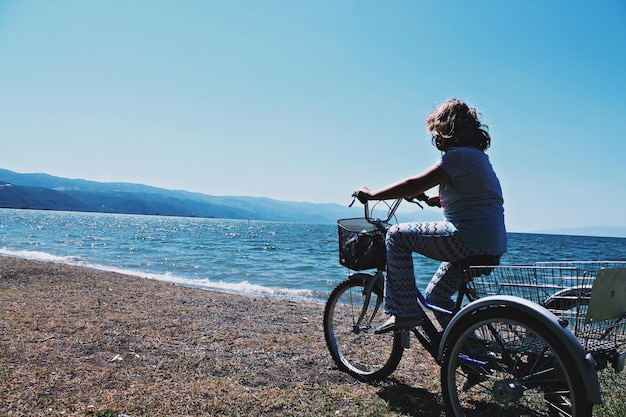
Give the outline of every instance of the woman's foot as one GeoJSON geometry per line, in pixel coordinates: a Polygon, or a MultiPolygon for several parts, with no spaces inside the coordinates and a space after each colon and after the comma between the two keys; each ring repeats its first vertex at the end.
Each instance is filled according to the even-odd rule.
{"type": "Polygon", "coordinates": [[[381,334],[393,331],[404,329],[411,329],[421,324],[422,322],[422,317],[397,317],[393,315],[380,325],[374,329],[374,334],[381,334]]]}

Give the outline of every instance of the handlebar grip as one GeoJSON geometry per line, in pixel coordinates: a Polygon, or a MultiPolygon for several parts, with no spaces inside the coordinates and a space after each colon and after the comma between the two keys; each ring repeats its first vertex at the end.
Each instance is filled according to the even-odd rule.
{"type": "Polygon", "coordinates": [[[426,202],[429,198],[425,193],[421,193],[414,197],[416,200],[426,202]]]}

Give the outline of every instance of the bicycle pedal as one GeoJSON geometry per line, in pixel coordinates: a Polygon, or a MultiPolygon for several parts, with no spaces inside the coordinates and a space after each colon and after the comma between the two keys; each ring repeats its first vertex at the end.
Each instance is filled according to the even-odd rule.
{"type": "Polygon", "coordinates": [[[404,349],[406,349],[410,348],[410,330],[400,330],[401,343],[404,349]]]}
{"type": "Polygon", "coordinates": [[[626,352],[618,352],[616,356],[614,357],[612,361],[612,365],[616,373],[621,373],[624,369],[626,357],[626,352]]]}

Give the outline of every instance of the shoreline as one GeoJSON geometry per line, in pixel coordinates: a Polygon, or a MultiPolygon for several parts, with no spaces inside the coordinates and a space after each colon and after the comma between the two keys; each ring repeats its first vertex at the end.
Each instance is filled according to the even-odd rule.
{"type": "Polygon", "coordinates": [[[25,256],[24,254],[10,253],[0,251],[0,259],[8,258],[36,262],[55,264],[107,273],[111,273],[160,282],[167,284],[197,289],[205,291],[236,295],[242,295],[248,297],[265,297],[281,301],[310,304],[325,304],[325,297],[319,297],[320,291],[312,289],[299,289],[284,287],[272,287],[261,284],[253,284],[246,280],[237,283],[231,283],[219,281],[203,280],[196,282],[196,280],[173,275],[166,273],[149,272],[97,264],[83,264],[69,261],[62,257],[51,255],[44,257],[25,256]]]}

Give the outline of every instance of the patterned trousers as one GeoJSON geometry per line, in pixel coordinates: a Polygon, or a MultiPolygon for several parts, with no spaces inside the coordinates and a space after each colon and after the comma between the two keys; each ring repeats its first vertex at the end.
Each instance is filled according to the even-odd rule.
{"type": "MultiPolygon", "coordinates": [[[[414,317],[420,315],[417,299],[417,289],[415,280],[412,253],[416,252],[433,259],[443,261],[439,268],[431,280],[425,292],[426,299],[430,303],[449,310],[455,305],[451,297],[458,289],[464,277],[461,268],[457,268],[451,264],[475,255],[485,254],[485,252],[470,247],[459,240],[455,235],[457,229],[451,222],[434,222],[401,223],[392,226],[388,229],[386,237],[387,259],[387,276],[385,282],[384,307],[385,311],[398,317],[414,317]]],[[[444,328],[450,318],[440,313],[435,315],[444,328]]]]}

